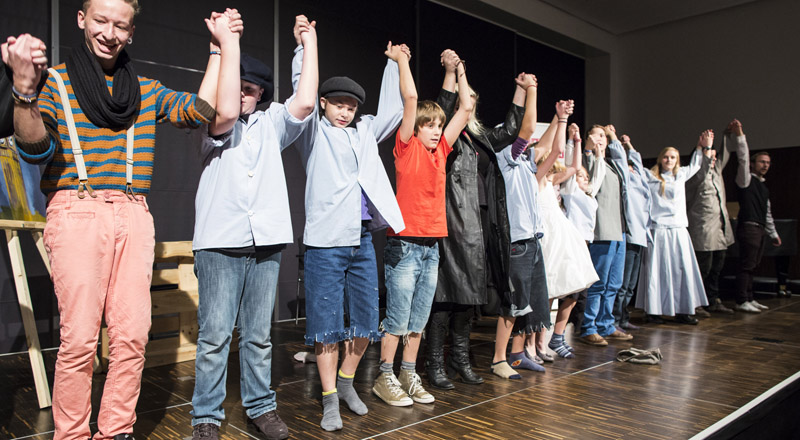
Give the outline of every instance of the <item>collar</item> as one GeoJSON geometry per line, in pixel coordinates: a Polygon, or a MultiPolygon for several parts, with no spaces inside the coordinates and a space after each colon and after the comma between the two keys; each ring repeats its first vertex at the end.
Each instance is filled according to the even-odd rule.
{"type": "Polygon", "coordinates": [[[756,178],[762,183],[766,181],[766,179],[756,174],[751,172],[751,176],[756,178]]]}

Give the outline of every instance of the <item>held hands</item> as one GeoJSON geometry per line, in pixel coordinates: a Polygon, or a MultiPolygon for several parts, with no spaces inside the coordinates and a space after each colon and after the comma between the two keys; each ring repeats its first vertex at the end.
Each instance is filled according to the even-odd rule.
{"type": "Polygon", "coordinates": [[[0,48],[3,60],[12,70],[14,74],[13,77],[14,88],[20,93],[27,94],[32,94],[36,93],[36,87],[43,71],[47,68],[46,45],[39,39],[29,34],[23,34],[18,37],[9,36],[6,41],[0,48]]]}
{"type": "Polygon", "coordinates": [[[243,33],[243,21],[241,15],[237,10],[228,8],[224,13],[212,12],[210,17],[204,20],[212,37],[210,47],[212,51],[219,50],[220,46],[230,43],[237,43],[243,33]]]}
{"type": "Polygon", "coordinates": [[[736,119],[735,119],[729,123],[727,129],[725,130],[732,133],[736,136],[742,136],[744,135],[741,122],[736,119]]]}
{"type": "Polygon", "coordinates": [[[714,135],[713,130],[709,129],[704,131],[703,131],[699,137],[697,145],[698,148],[709,148],[713,145],[714,135]]]}
{"type": "Polygon", "coordinates": [[[575,123],[573,123],[569,125],[568,130],[568,139],[572,139],[575,144],[581,143],[581,138],[579,126],[575,123]]]}
{"type": "Polygon", "coordinates": [[[293,34],[298,45],[302,44],[303,45],[316,41],[316,21],[309,22],[308,18],[304,15],[298,15],[296,18],[293,30],[293,34]]]}
{"type": "Polygon", "coordinates": [[[517,86],[521,88],[527,92],[530,88],[534,92],[536,92],[538,88],[538,83],[537,79],[535,75],[522,72],[515,78],[515,82],[517,86]]]}
{"type": "Polygon", "coordinates": [[[606,135],[609,139],[612,142],[617,140],[616,130],[614,126],[610,124],[606,126],[605,125],[604,130],[606,135]]]}
{"type": "Polygon", "coordinates": [[[460,59],[456,52],[450,49],[446,49],[440,54],[440,59],[441,65],[445,68],[446,72],[455,73],[458,65],[460,61],[460,59]]]}
{"type": "Polygon", "coordinates": [[[574,108],[574,100],[561,100],[556,103],[556,113],[559,120],[563,119],[567,119],[573,112],[574,108]]]}
{"type": "Polygon", "coordinates": [[[393,45],[390,40],[384,53],[389,58],[397,62],[404,58],[408,61],[411,57],[411,53],[409,48],[405,44],[393,45]]]}

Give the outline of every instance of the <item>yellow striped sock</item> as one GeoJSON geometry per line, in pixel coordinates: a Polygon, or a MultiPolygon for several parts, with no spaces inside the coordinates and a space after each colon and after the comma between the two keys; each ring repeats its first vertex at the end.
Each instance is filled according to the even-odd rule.
{"type": "Polygon", "coordinates": [[[337,393],[337,389],[335,387],[333,390],[327,391],[323,391],[322,394],[323,397],[336,393],[337,393]]]}
{"type": "Polygon", "coordinates": [[[354,378],[355,374],[349,375],[344,374],[341,369],[338,372],[338,376],[345,379],[350,379],[354,378]]]}

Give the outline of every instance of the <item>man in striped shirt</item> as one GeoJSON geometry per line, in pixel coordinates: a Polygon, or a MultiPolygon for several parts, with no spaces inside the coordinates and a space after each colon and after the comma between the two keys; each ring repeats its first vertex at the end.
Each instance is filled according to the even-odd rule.
{"type": "MultiPolygon", "coordinates": [[[[8,44],[8,64],[13,69],[14,125],[21,156],[28,162],[46,164],[40,187],[48,197],[47,224],[44,232],[61,319],[61,342],[56,366],[53,397],[54,439],[85,439],[92,434],[89,427],[92,365],[102,318],[106,321],[110,342],[110,359],[94,439],[131,439],[149,329],[151,308],[149,291],[154,253],[154,224],[146,202],[152,176],[156,123],[168,121],[176,125],[196,127],[216,118],[209,90],[193,94],[173,91],[150,79],[137,76],[124,49],[134,33],[134,17],[139,11],[138,0],[86,0],[78,14],[78,27],[84,31],[85,44],[75,48],[66,63],[55,67],[40,94],[35,91],[43,66],[34,62],[33,37],[24,34],[8,44]]],[[[208,24],[214,39],[231,39],[231,33],[241,33],[242,23],[238,13],[233,13],[225,30],[208,24]]]]}

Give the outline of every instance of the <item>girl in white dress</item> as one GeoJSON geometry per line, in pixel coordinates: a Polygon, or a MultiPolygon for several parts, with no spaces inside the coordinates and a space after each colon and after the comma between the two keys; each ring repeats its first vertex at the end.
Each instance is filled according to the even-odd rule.
{"type": "MultiPolygon", "coordinates": [[[[574,357],[565,342],[563,336],[570,313],[577,299],[573,294],[583,291],[599,279],[595,270],[584,237],[569,220],[561,209],[553,187],[574,178],[580,165],[581,158],[579,154],[573,154],[571,165],[567,168],[557,162],[545,173],[538,171],[540,211],[544,228],[544,235],[541,242],[546,272],[547,285],[551,308],[554,299],[559,298],[559,305],[554,328],[554,338],[561,342],[552,349],[560,356],[568,358],[574,357]]],[[[551,152],[536,161],[542,165],[550,154],[559,154],[564,151],[566,118],[559,112],[553,122],[558,124],[551,152]]],[[[535,348],[536,356],[545,361],[552,361],[553,357],[547,354],[547,335],[543,332],[535,335],[535,348]]],[[[568,101],[569,110],[574,105],[572,101],[568,101]]]]}
{"type": "Polygon", "coordinates": [[[686,210],[685,182],[698,172],[705,157],[702,153],[702,147],[712,145],[714,136],[712,130],[706,130],[701,135],[689,165],[681,168],[678,149],[667,147],[659,153],[657,164],[645,172],[652,197],[651,214],[651,226],[652,240],[643,252],[636,304],[636,308],[643,308],[648,315],[676,316],[676,322],[697,325],[697,320],[693,316],[696,307],[709,305],[689,234],[686,210]]]}

